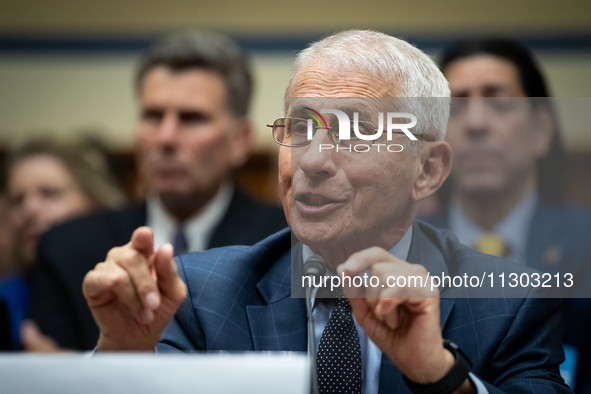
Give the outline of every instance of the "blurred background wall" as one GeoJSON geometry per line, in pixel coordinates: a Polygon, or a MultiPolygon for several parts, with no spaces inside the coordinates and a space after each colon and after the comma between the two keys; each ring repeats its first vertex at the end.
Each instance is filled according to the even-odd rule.
{"type": "MultiPolygon", "coordinates": [[[[545,72],[554,95],[562,97],[591,97],[591,3],[587,0],[500,0],[493,2],[466,0],[396,0],[356,0],[299,1],[231,0],[0,0],[0,149],[15,139],[50,130],[67,138],[89,130],[98,133],[110,147],[124,156],[131,154],[136,111],[132,81],[137,55],[160,33],[187,26],[207,27],[229,33],[251,54],[256,80],[253,114],[257,137],[256,151],[249,165],[254,169],[267,168],[276,148],[265,125],[282,114],[282,98],[294,56],[310,41],[339,30],[354,28],[375,29],[406,39],[434,57],[452,39],[473,36],[502,36],[516,38],[535,52],[545,72]]],[[[563,117],[565,144],[574,157],[591,151],[591,133],[586,124],[569,123],[563,117]]]]}

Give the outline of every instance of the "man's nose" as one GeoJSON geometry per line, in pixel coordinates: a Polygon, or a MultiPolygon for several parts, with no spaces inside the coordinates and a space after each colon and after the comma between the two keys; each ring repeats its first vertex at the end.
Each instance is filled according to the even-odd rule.
{"type": "Polygon", "coordinates": [[[337,148],[329,136],[330,131],[323,129],[318,129],[315,134],[309,145],[298,148],[291,148],[294,149],[301,149],[305,151],[300,158],[299,165],[306,175],[310,177],[332,177],[336,172],[336,167],[334,161],[334,157],[337,148]]]}
{"type": "Polygon", "coordinates": [[[179,129],[179,120],[177,115],[172,113],[167,113],[163,119],[159,126],[158,133],[158,139],[160,143],[164,146],[173,146],[178,143],[179,129]]]}
{"type": "Polygon", "coordinates": [[[483,98],[467,98],[467,108],[465,116],[465,128],[466,132],[470,138],[483,138],[489,129],[489,114],[483,98]]]}
{"type": "Polygon", "coordinates": [[[24,216],[28,219],[34,219],[41,213],[43,206],[42,197],[36,194],[30,194],[25,197],[22,205],[22,209],[24,216]]]}

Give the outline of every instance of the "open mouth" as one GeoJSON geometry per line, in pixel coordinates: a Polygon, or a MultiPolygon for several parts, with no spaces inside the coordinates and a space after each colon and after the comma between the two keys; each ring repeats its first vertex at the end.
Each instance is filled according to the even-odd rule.
{"type": "Polygon", "coordinates": [[[297,200],[307,205],[312,206],[316,206],[316,207],[334,203],[335,201],[329,199],[322,196],[316,195],[302,195],[297,198],[297,200]]]}

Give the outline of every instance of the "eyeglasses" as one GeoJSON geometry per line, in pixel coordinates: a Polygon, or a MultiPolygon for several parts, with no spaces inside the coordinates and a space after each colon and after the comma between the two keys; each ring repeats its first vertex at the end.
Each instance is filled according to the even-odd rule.
{"type": "MultiPolygon", "coordinates": [[[[311,141],[308,137],[308,119],[289,117],[285,118],[278,118],[272,123],[266,126],[272,128],[273,138],[277,144],[288,147],[302,147],[308,145],[311,141]]],[[[339,140],[339,131],[331,126],[326,127],[320,126],[314,126],[313,133],[315,134],[318,129],[323,129],[327,128],[332,141],[336,145],[342,148],[347,148],[359,144],[373,145],[374,140],[365,140],[358,137],[356,133],[351,132],[351,138],[346,140],[339,140]]],[[[373,123],[365,121],[358,121],[357,124],[359,134],[368,136],[375,135],[377,131],[376,127],[373,123]]],[[[434,141],[433,137],[422,134],[413,134],[418,140],[427,141],[434,141]]],[[[406,134],[401,131],[392,131],[393,134],[406,134]]],[[[352,121],[351,126],[351,130],[353,130],[354,124],[352,121]]]]}

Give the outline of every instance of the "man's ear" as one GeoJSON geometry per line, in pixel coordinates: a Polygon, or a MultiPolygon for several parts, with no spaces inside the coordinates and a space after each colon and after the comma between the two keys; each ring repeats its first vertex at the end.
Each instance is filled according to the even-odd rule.
{"type": "Polygon", "coordinates": [[[533,135],[532,142],[534,145],[535,151],[537,158],[542,158],[548,155],[554,135],[556,127],[555,115],[549,105],[544,103],[537,106],[534,110],[533,135]]]}
{"type": "Polygon", "coordinates": [[[449,175],[452,163],[452,153],[450,145],[444,141],[437,141],[435,142],[430,142],[419,155],[422,156],[420,161],[419,174],[415,182],[412,192],[412,198],[417,202],[433,194],[438,190],[449,175]]]}
{"type": "Polygon", "coordinates": [[[234,127],[231,134],[232,153],[232,163],[235,168],[242,166],[247,160],[253,144],[253,133],[251,120],[249,116],[244,116],[234,119],[234,127]]]}

